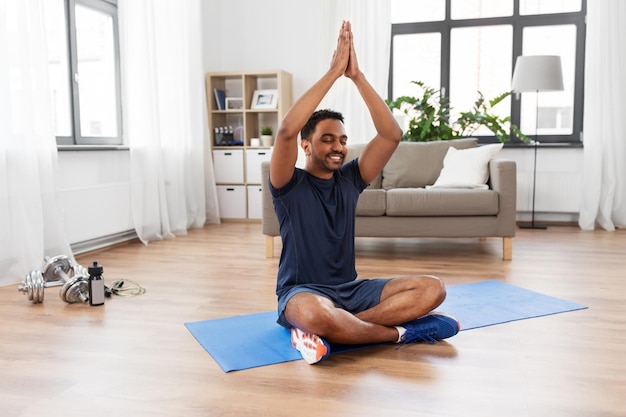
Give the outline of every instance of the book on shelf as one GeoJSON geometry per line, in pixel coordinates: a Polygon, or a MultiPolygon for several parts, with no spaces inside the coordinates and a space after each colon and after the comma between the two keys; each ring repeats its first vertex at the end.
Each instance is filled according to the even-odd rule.
{"type": "Polygon", "coordinates": [[[214,88],[214,93],[218,110],[225,110],[225,91],[221,89],[214,88]]]}

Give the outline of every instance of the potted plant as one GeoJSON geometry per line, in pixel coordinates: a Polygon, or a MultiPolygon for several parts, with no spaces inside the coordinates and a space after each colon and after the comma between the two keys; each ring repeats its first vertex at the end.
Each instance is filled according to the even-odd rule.
{"type": "Polygon", "coordinates": [[[273,131],[271,126],[262,126],[260,131],[261,135],[261,141],[263,146],[272,146],[272,137],[273,131]]]}
{"type": "Polygon", "coordinates": [[[501,143],[510,140],[510,130],[521,140],[528,143],[529,139],[514,124],[510,123],[510,117],[501,117],[492,113],[493,107],[512,94],[512,91],[506,92],[491,100],[487,101],[482,93],[478,91],[478,97],[471,110],[459,113],[455,120],[451,120],[451,111],[449,100],[441,94],[441,90],[436,90],[420,81],[412,81],[422,89],[421,97],[402,96],[392,101],[385,101],[391,110],[398,110],[408,117],[408,126],[402,137],[403,141],[427,141],[459,139],[469,137],[481,126],[487,127],[501,143]]]}

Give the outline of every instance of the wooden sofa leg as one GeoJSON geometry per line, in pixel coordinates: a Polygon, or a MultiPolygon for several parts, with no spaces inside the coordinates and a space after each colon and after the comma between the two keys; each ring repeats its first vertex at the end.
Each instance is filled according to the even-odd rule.
{"type": "Polygon", "coordinates": [[[265,242],[265,254],[266,258],[273,258],[274,256],[274,238],[275,237],[266,235],[265,242]]]}
{"type": "Polygon", "coordinates": [[[512,238],[510,237],[504,237],[503,240],[503,260],[512,260],[512,238]]]}

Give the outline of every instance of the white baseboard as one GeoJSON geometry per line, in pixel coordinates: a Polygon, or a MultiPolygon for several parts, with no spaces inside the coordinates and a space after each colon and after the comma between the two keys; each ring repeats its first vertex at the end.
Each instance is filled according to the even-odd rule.
{"type": "MultiPolygon", "coordinates": [[[[548,212],[535,212],[535,221],[543,223],[578,223],[579,213],[570,213],[548,212]]],[[[518,211],[515,219],[519,222],[530,222],[532,219],[532,212],[525,212],[518,211]]]]}
{"type": "Polygon", "coordinates": [[[70,244],[73,254],[75,255],[92,251],[132,240],[139,238],[134,230],[127,231],[84,241],[70,244]]]}

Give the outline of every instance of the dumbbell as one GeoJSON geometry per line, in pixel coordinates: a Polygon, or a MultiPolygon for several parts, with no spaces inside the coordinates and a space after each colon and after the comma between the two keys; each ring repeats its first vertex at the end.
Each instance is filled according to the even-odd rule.
{"type": "Polygon", "coordinates": [[[53,283],[60,280],[62,285],[58,295],[62,301],[69,303],[88,302],[88,272],[86,268],[76,263],[71,259],[63,254],[52,258],[45,257],[46,262],[43,267],[43,272],[44,280],[49,283],[53,283]]]}
{"type": "Polygon", "coordinates": [[[69,257],[65,255],[59,255],[51,258],[47,256],[44,259],[45,262],[41,270],[43,274],[44,282],[58,282],[60,281],[67,282],[68,278],[67,274],[72,274],[73,266],[77,264],[69,257]]]}
{"type": "Polygon", "coordinates": [[[60,255],[52,258],[45,257],[46,261],[41,271],[32,271],[26,275],[24,282],[18,288],[19,291],[25,293],[34,304],[43,302],[44,298],[44,289],[53,286],[61,286],[59,295],[62,300],[68,303],[88,302],[88,273],[86,269],[80,265],[74,262],[68,257],[64,255],[60,255]]]}
{"type": "Polygon", "coordinates": [[[32,271],[25,276],[25,280],[18,286],[18,291],[19,291],[27,295],[29,300],[34,304],[43,302],[44,298],[44,289],[46,286],[43,275],[40,271],[32,271]]]}

